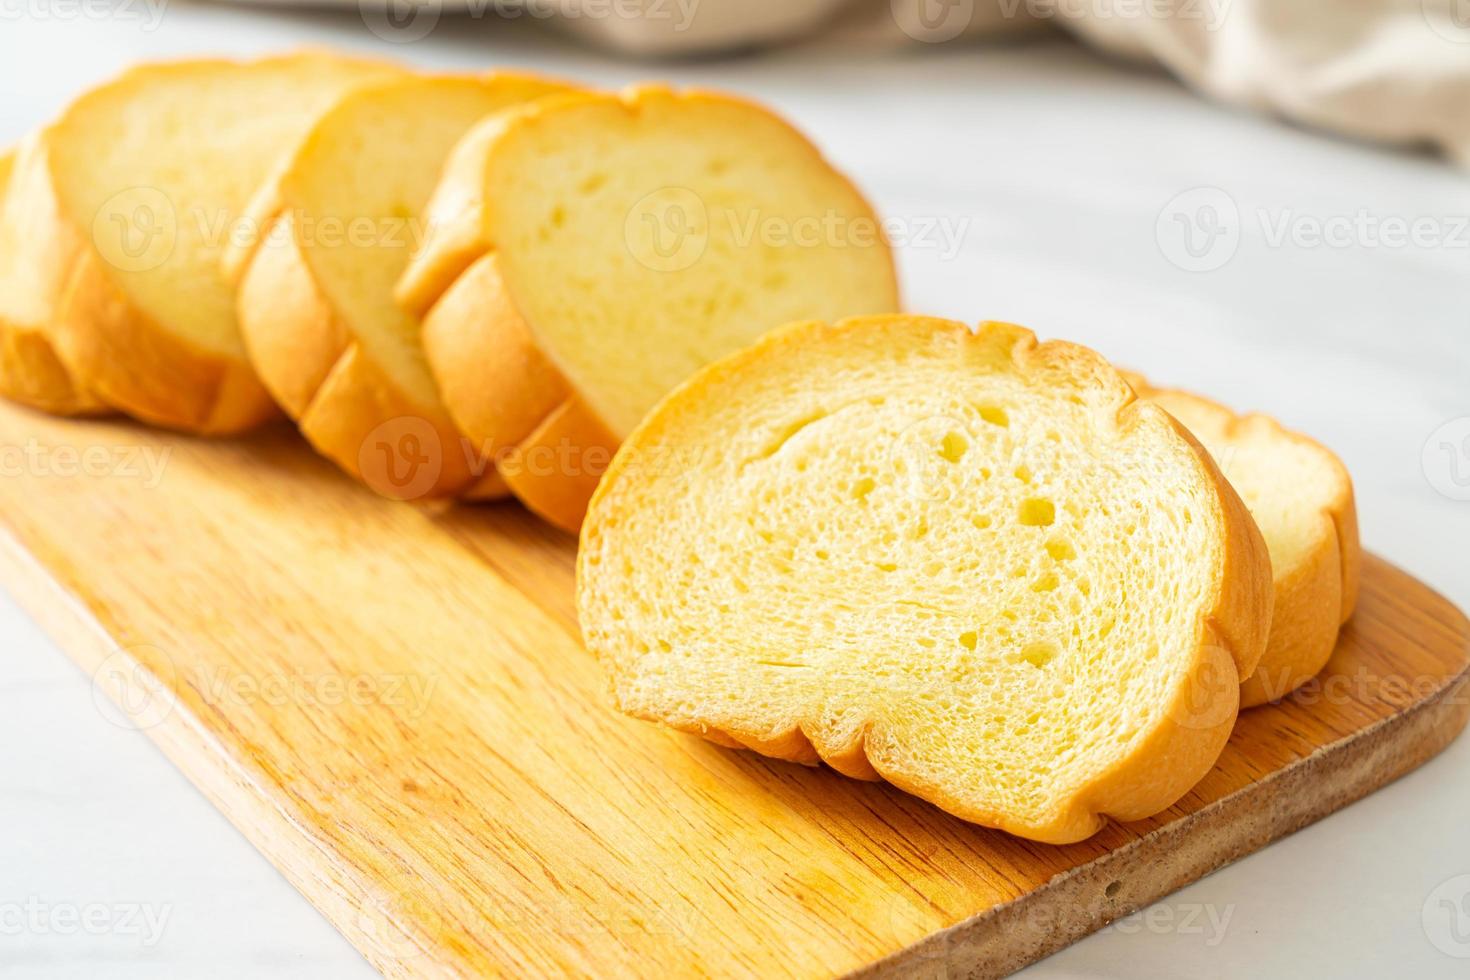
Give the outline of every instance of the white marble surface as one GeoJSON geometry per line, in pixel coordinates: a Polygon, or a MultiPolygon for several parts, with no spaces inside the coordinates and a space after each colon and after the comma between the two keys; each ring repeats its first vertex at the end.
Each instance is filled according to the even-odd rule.
{"type": "MultiPolygon", "coordinates": [[[[1433,160],[1372,149],[1206,104],[1160,76],[1114,67],[1065,44],[1005,50],[934,46],[902,52],[807,50],[741,60],[640,67],[573,49],[529,26],[447,21],[418,44],[385,45],[350,15],[247,14],[212,6],[127,7],[109,16],[58,1],[0,4],[0,140],[10,141],[48,117],[70,95],[134,58],[215,51],[247,54],[310,40],[379,51],[441,68],[520,63],[606,84],[655,75],[746,92],[779,106],[810,131],[915,241],[901,254],[911,308],[969,319],[1007,318],[1096,346],[1118,361],[1238,405],[1268,410],[1338,449],[1356,476],[1365,544],[1470,607],[1470,501],[1470,440],[1470,364],[1470,179],[1433,160]],[[1226,231],[1196,259],[1182,248],[1176,211],[1207,224],[1211,206],[1226,231]],[[1421,219],[1419,242],[1393,246],[1393,222],[1421,219]],[[1346,239],[1313,244],[1313,221],[1342,229],[1346,239]]],[[[0,975],[31,977],[348,977],[372,975],[369,967],[140,735],[114,726],[94,706],[88,680],[7,600],[0,607],[0,975]]],[[[1030,969],[1030,977],[1462,977],[1469,965],[1470,932],[1470,864],[1470,737],[1419,771],[1339,814],[1172,896],[1151,913],[1086,940],[1030,969]]]]}

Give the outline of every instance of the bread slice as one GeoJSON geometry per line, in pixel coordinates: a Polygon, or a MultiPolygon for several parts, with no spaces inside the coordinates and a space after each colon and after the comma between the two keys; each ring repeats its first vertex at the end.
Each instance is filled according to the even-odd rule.
{"type": "Polygon", "coordinates": [[[508,73],[459,77],[405,77],[354,89],[321,115],[256,209],[264,238],[228,254],[225,265],[238,279],[237,315],[251,360],[269,392],[319,451],[374,488],[391,496],[431,497],[482,492],[493,468],[459,432],[444,408],[423,354],[417,320],[397,308],[392,288],[406,266],[427,203],[446,158],[458,139],[480,119],[511,106],[570,89],[564,84],[508,73]],[[421,475],[402,456],[401,447],[431,459],[421,475]]]}
{"type": "Polygon", "coordinates": [[[0,396],[53,414],[82,416],[107,414],[110,410],[99,398],[77,384],[56,355],[43,329],[64,285],[56,269],[48,267],[29,232],[39,223],[46,201],[23,191],[9,192],[14,171],[26,172],[29,157],[36,153],[37,138],[33,136],[0,157],[0,396]]]}
{"type": "Polygon", "coordinates": [[[248,365],[235,320],[233,291],[220,272],[220,256],[251,199],[324,108],[353,86],[400,72],[395,67],[320,53],[301,53],[253,62],[195,61],[141,66],[77,99],[40,137],[36,152],[15,176],[36,221],[23,229],[41,288],[23,286],[36,302],[32,311],[74,382],[110,404],[148,421],[189,431],[213,433],[243,430],[275,415],[274,405],[248,365]]]}
{"type": "Polygon", "coordinates": [[[1104,816],[1137,820],[1167,808],[1206,773],[1226,742],[1237,713],[1239,678],[1251,673],[1265,645],[1271,605],[1269,558],[1246,509],[1197,442],[1159,407],[1141,401],[1099,354],[1006,324],[985,323],[974,333],[961,323],[920,317],[869,317],[837,324],[795,323],[701,372],[662,402],[621,448],[591,503],[578,554],[578,606],[586,644],[607,665],[617,706],[631,714],[780,758],[891,782],[969,820],[1049,843],[1081,840],[1100,828],[1104,816]]]}
{"type": "Polygon", "coordinates": [[[1167,410],[1204,444],[1251,512],[1267,543],[1273,570],[1274,608],[1270,638],[1257,670],[1242,684],[1242,708],[1280,699],[1317,674],[1331,657],[1340,629],[1355,609],[1361,558],[1352,483],[1346,468],[1335,454],[1312,439],[1286,429],[1271,418],[1258,414],[1239,416],[1220,404],[1184,391],[1154,388],[1137,375],[1128,377],[1141,396],[1167,410]]]}
{"type": "Polygon", "coordinates": [[[896,311],[898,304],[894,267],[882,228],[867,202],[800,133],[762,107],[721,95],[641,85],[620,94],[580,94],[547,100],[476,127],[454,151],[429,210],[428,238],[400,282],[399,301],[424,319],[425,350],[451,415],[476,442],[493,447],[504,476],[520,500],[555,524],[574,530],[613,450],[661,396],[700,367],[749,343],[764,330],[789,320],[896,311]]]}

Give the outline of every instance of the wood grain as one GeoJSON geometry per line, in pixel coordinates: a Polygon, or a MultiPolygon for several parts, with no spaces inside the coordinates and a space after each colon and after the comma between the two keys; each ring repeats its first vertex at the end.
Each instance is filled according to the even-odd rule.
{"type": "Polygon", "coordinates": [[[232,442],[206,442],[109,421],[64,422],[0,406],[0,578],[201,789],[385,975],[418,977],[505,974],[822,976],[847,973],[989,976],[1011,971],[1344,804],[1422,763],[1451,740],[1469,716],[1470,625],[1451,605],[1387,563],[1367,561],[1361,605],[1320,684],[1284,703],[1247,712],[1216,769],[1170,811],[1063,848],[1036,844],[965,824],[893,789],[728,750],[619,716],[606,705],[603,676],[577,640],[572,597],[573,541],[511,506],[428,509],[390,503],[342,478],[283,429],[232,442]]]}

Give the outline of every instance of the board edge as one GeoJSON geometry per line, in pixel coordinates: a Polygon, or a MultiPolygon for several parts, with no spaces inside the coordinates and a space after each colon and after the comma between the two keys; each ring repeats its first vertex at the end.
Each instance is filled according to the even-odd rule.
{"type": "MultiPolygon", "coordinates": [[[[1470,658],[1439,690],[1372,724],[1325,745],[1297,761],[1087,863],[1060,873],[1035,890],[935,933],[845,975],[852,980],[925,977],[979,980],[1006,977],[1153,903],[1352,804],[1424,765],[1450,745],[1470,723],[1470,658]],[[1122,869],[1149,868],[1149,874],[1130,878],[1122,869]],[[1313,793],[1300,792],[1310,783],[1313,793]]],[[[1463,647],[1470,656],[1470,621],[1456,605],[1397,566],[1380,560],[1381,564],[1412,580],[1454,614],[1463,647]]]]}

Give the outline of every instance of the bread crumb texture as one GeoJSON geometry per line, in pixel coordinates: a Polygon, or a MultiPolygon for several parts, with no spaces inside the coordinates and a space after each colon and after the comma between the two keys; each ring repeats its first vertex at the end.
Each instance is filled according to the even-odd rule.
{"type": "Polygon", "coordinates": [[[1104,815],[1140,819],[1172,804],[1212,766],[1235,720],[1239,677],[1253,666],[1265,637],[1248,619],[1269,616],[1269,576],[1264,548],[1243,508],[1203,452],[1159,408],[1141,401],[1101,356],[1067,343],[1042,343],[1017,326],[889,316],[789,326],[698,374],[663,401],[621,449],[591,506],[579,558],[579,607],[586,643],[606,664],[616,705],[628,713],[802,763],[825,761],[850,776],[886,779],[964,818],[1044,841],[1075,841],[1096,832],[1104,815]]]}

